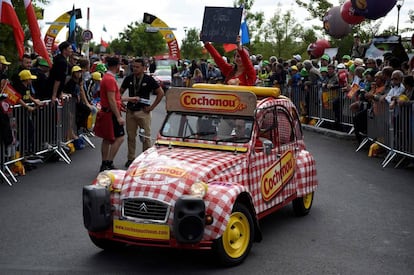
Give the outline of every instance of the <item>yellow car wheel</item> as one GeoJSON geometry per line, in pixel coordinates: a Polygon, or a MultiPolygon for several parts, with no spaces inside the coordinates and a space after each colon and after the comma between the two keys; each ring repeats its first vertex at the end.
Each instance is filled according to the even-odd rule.
{"type": "Polygon", "coordinates": [[[231,214],[225,230],[222,236],[217,243],[217,250],[220,262],[227,266],[233,266],[241,263],[247,256],[251,248],[254,234],[254,229],[252,216],[245,205],[236,203],[231,214]]]}
{"type": "Polygon", "coordinates": [[[312,206],[314,194],[315,193],[311,192],[301,197],[294,199],[292,203],[294,212],[296,216],[304,216],[308,214],[312,206]]]}

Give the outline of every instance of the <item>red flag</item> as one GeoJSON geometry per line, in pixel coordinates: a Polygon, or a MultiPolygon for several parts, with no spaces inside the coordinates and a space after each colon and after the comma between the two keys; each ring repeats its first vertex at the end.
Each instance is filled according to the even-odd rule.
{"type": "Polygon", "coordinates": [[[225,52],[229,52],[234,50],[237,49],[237,45],[235,44],[223,44],[223,50],[224,48],[225,52]]]}
{"type": "Polygon", "coordinates": [[[106,48],[110,45],[101,38],[101,45],[106,48]]]}
{"type": "Polygon", "coordinates": [[[34,51],[41,56],[48,62],[49,66],[52,66],[51,60],[43,40],[41,37],[41,33],[40,30],[35,13],[31,0],[24,0],[25,8],[29,26],[33,43],[34,51]]]}
{"type": "Polygon", "coordinates": [[[18,52],[20,58],[22,58],[24,53],[24,33],[13,6],[11,2],[11,0],[0,0],[0,23],[3,23],[9,25],[13,28],[13,31],[14,37],[18,52]]]}

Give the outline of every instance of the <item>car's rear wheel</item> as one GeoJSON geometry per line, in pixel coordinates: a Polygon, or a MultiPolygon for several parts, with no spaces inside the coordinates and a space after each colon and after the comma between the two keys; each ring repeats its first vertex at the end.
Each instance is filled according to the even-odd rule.
{"type": "Polygon", "coordinates": [[[89,235],[90,238],[93,243],[98,247],[104,250],[108,250],[109,251],[114,250],[118,250],[124,247],[125,247],[125,245],[121,243],[116,242],[106,239],[100,238],[94,237],[96,236],[89,235]]]}
{"type": "Polygon", "coordinates": [[[226,228],[223,234],[216,242],[216,248],[220,262],[227,266],[232,266],[242,263],[247,256],[251,248],[253,240],[254,232],[253,219],[247,207],[242,204],[236,203],[234,207],[226,228]]]}
{"type": "Polygon", "coordinates": [[[312,206],[314,194],[314,192],[311,192],[301,197],[294,199],[292,203],[294,212],[296,216],[304,216],[308,214],[312,206]]]}

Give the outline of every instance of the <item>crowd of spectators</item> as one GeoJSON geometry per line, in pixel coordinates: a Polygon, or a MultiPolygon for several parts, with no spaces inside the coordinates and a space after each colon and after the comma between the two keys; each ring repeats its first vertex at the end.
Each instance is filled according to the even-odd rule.
{"type": "MultiPolygon", "coordinates": [[[[367,58],[360,54],[368,46],[359,42],[359,36],[355,36],[356,42],[350,55],[336,56],[332,57],[326,54],[317,59],[302,60],[301,55],[297,54],[286,60],[272,56],[266,59],[260,54],[250,55],[250,59],[254,66],[257,76],[256,85],[279,87],[284,95],[291,97],[295,104],[299,102],[296,98],[305,98],[298,108],[302,115],[306,115],[308,111],[309,99],[309,89],[316,85],[324,90],[338,90],[336,97],[332,99],[332,107],[335,118],[334,129],[344,130],[340,120],[343,109],[341,97],[348,97],[351,101],[350,107],[346,106],[352,114],[356,137],[359,142],[363,140],[367,127],[367,111],[372,110],[374,103],[380,101],[388,104],[390,108],[409,104],[414,102],[412,86],[414,71],[414,57],[409,61],[402,62],[398,57],[389,52],[378,58],[367,58]]],[[[183,62],[180,70],[175,71],[175,76],[184,78],[183,85],[188,86],[195,82],[191,73],[196,68],[202,72],[202,81],[209,83],[223,82],[223,77],[214,61],[201,59],[190,63],[183,62]]],[[[229,62],[224,56],[224,61],[229,62]]],[[[197,82],[201,81],[199,76],[197,82]]]]}

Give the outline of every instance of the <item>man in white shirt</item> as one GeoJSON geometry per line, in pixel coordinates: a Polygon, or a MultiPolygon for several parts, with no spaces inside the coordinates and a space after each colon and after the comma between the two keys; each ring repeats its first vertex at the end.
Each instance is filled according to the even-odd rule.
{"type": "Polygon", "coordinates": [[[381,98],[381,100],[386,100],[390,105],[392,101],[395,100],[404,92],[405,88],[403,84],[402,85],[403,76],[403,72],[399,70],[395,70],[392,74],[391,79],[391,88],[388,93],[381,98]]]}

